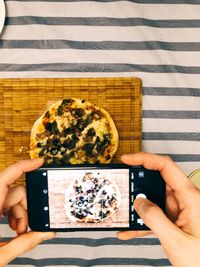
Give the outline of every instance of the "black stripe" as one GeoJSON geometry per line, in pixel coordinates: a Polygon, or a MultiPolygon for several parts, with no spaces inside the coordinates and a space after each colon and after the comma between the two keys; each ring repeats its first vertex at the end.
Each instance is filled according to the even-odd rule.
{"type": "Polygon", "coordinates": [[[200,66],[196,67],[183,66],[171,65],[147,65],[125,64],[113,64],[83,63],[77,64],[79,63],[56,63],[34,64],[8,64],[0,64],[0,71],[5,72],[20,71],[18,72],[24,71],[28,72],[29,71],[42,71],[65,72],[86,72],[84,73],[91,72],[100,72],[104,73],[115,72],[137,72],[158,73],[172,73],[195,74],[200,74],[200,66]]]}
{"type": "MultiPolygon", "coordinates": [[[[200,119],[200,111],[177,111],[159,110],[143,110],[143,118],[154,118],[171,119],[200,119]]],[[[156,124],[156,121],[155,122],[156,124]]]]}
{"type": "Polygon", "coordinates": [[[128,42],[120,41],[80,41],[62,40],[58,40],[51,39],[47,40],[0,40],[0,48],[5,49],[11,49],[15,48],[19,49],[71,49],[94,50],[155,50],[178,51],[200,51],[200,43],[191,43],[183,42],[185,43],[175,42],[164,42],[154,41],[136,42],[126,41],[128,42]]]}
{"type": "Polygon", "coordinates": [[[0,218],[0,224],[8,224],[8,218],[7,217],[4,217],[0,218]]]}
{"type": "MultiPolygon", "coordinates": [[[[133,3],[148,4],[195,4],[199,5],[199,0],[127,0],[125,1],[133,3]]],[[[94,2],[94,0],[16,0],[14,1],[24,2],[94,2]]],[[[112,2],[120,2],[123,0],[95,0],[95,2],[103,2],[107,3],[112,2]]],[[[13,1],[14,0],[5,0],[5,2],[13,1]]]]}
{"type": "Polygon", "coordinates": [[[64,244],[81,245],[95,247],[107,245],[135,245],[133,246],[144,245],[150,246],[153,245],[160,245],[160,243],[158,239],[156,238],[141,238],[123,241],[116,238],[109,237],[109,238],[94,239],[88,238],[58,238],[49,240],[44,242],[44,244],[53,244],[51,245],[58,244],[64,244]]]}
{"type": "MultiPolygon", "coordinates": [[[[97,265],[105,266],[110,265],[131,265],[142,266],[146,265],[155,266],[171,266],[171,265],[167,259],[163,258],[157,259],[135,258],[99,258],[88,260],[80,258],[58,258],[38,259],[34,259],[28,258],[22,257],[24,258],[18,258],[9,263],[11,265],[16,265],[14,264],[23,265],[44,266],[48,266],[57,265],[55,266],[64,265],[66,266],[73,265],[85,267],[97,265]]],[[[66,253],[67,255],[67,250],[66,253]]]]}
{"type": "Polygon", "coordinates": [[[185,133],[179,132],[175,132],[171,133],[167,132],[166,133],[160,132],[144,132],[142,135],[142,139],[145,140],[169,140],[186,141],[200,141],[200,133],[198,132],[185,133]]]}
{"type": "MultiPolygon", "coordinates": [[[[200,154],[168,154],[168,156],[169,156],[176,162],[200,162],[200,154]]],[[[167,155],[165,154],[159,154],[162,155],[167,155]]]]}
{"type": "Polygon", "coordinates": [[[164,96],[186,96],[199,97],[200,95],[200,88],[181,88],[177,87],[172,88],[166,87],[143,87],[142,92],[143,90],[143,95],[147,95],[164,96]]]}
{"type": "MultiPolygon", "coordinates": [[[[135,246],[144,245],[149,246],[156,245],[160,245],[159,239],[155,238],[140,238],[123,241],[113,237],[109,237],[97,239],[89,238],[77,238],[73,237],[71,238],[57,238],[45,241],[40,245],[80,245],[90,247],[96,247],[108,245],[112,246],[113,245],[118,245],[135,246]]],[[[0,240],[5,242],[10,240],[10,238],[2,238],[4,239],[0,240]]],[[[80,235],[81,237],[81,232],[80,235]]],[[[88,235],[89,237],[89,232],[88,235]]]]}
{"type": "Polygon", "coordinates": [[[200,28],[200,20],[195,19],[193,20],[153,20],[142,18],[119,18],[97,17],[49,17],[27,16],[19,16],[17,17],[6,17],[5,21],[5,25],[28,25],[32,24],[49,25],[70,25],[93,26],[144,26],[160,28],[200,28]]]}

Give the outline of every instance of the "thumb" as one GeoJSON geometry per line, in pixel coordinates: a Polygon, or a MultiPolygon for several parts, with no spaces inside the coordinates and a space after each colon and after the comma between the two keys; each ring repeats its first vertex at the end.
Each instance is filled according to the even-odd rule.
{"type": "Polygon", "coordinates": [[[0,253],[1,257],[0,262],[0,266],[3,266],[18,256],[22,254],[27,252],[37,246],[41,242],[52,238],[55,237],[55,233],[51,232],[31,232],[33,231],[26,233],[19,236],[15,238],[10,241],[5,245],[1,247],[0,248],[0,253]]]}
{"type": "Polygon", "coordinates": [[[137,198],[134,202],[134,207],[139,216],[141,217],[143,221],[157,236],[163,244],[169,242],[171,241],[169,240],[173,240],[173,236],[177,237],[178,234],[182,235],[182,233],[180,229],[169,220],[162,210],[158,206],[147,199],[143,198],[137,198]]]}

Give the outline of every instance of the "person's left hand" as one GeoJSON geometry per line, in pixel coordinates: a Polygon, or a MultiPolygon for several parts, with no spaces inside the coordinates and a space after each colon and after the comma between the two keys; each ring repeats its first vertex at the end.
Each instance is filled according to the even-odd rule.
{"type": "Polygon", "coordinates": [[[27,224],[28,226],[27,214],[26,195],[24,186],[19,186],[10,188],[10,185],[24,173],[35,169],[40,167],[43,163],[43,159],[35,159],[33,160],[23,160],[16,163],[10,166],[0,173],[0,216],[8,216],[9,224],[12,229],[15,230],[18,236],[7,242],[0,242],[0,266],[5,266],[9,262],[18,256],[30,250],[36,246],[41,242],[45,240],[53,238],[55,235],[55,233],[49,232],[27,232],[27,224]]]}

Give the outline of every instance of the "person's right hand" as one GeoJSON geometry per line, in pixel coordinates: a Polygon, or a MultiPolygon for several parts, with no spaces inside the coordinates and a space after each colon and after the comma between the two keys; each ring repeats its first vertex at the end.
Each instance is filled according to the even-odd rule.
{"type": "MultiPolygon", "coordinates": [[[[146,225],[157,235],[165,251],[167,256],[174,267],[200,267],[200,190],[191,183],[186,176],[175,164],[170,158],[141,152],[135,154],[122,156],[122,161],[127,164],[132,165],[142,165],[148,169],[161,171],[160,172],[167,185],[167,217],[159,207],[147,199],[137,198],[134,203],[134,208],[143,220],[146,225]]],[[[140,231],[136,234],[137,231],[129,232],[118,232],[118,238],[125,240],[141,235],[140,231]]]]}

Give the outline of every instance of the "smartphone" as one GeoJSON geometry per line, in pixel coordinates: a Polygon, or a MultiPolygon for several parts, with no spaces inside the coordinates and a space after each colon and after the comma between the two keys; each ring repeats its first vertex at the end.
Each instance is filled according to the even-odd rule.
{"type": "Polygon", "coordinates": [[[26,173],[26,183],[29,227],[35,231],[68,231],[125,230],[145,230],[149,228],[147,227],[134,209],[134,200],[140,196],[148,199],[155,203],[165,212],[165,184],[159,172],[146,169],[141,166],[130,166],[123,164],[102,164],[100,165],[73,165],[62,167],[42,167],[36,170],[26,173]]]}

